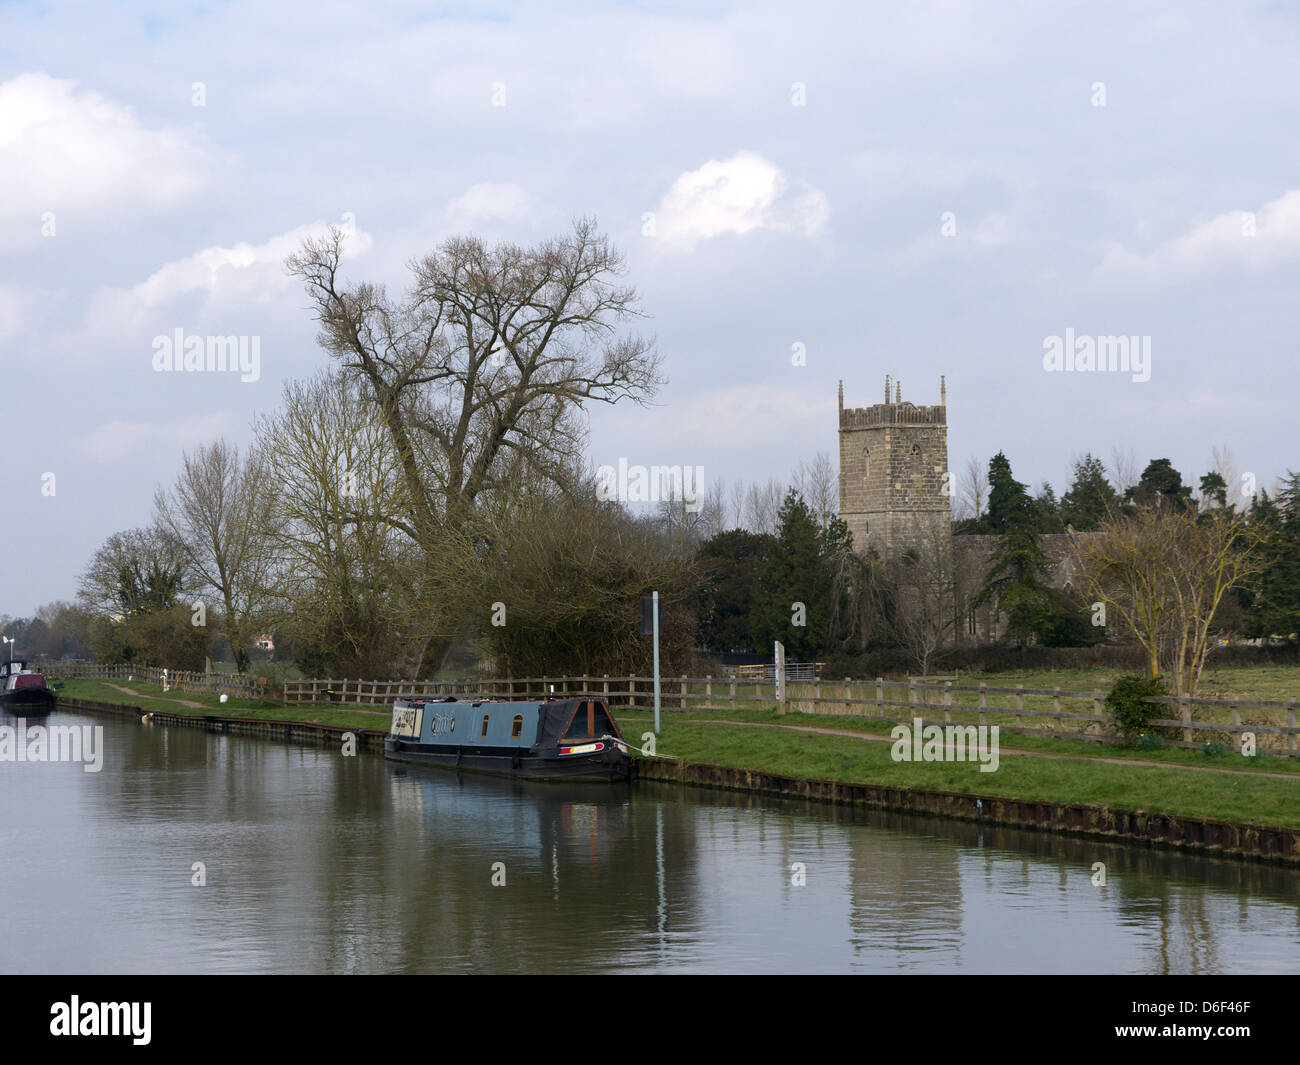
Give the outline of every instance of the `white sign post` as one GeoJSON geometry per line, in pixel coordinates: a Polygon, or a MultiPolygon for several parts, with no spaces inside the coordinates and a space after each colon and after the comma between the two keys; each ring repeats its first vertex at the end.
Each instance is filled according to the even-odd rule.
{"type": "Polygon", "coordinates": [[[652,594],[653,643],[654,699],[654,731],[657,736],[660,732],[660,667],[659,644],[659,593],[655,590],[652,594]]]}
{"type": "Polygon", "coordinates": [[[774,644],[775,680],[777,707],[778,714],[785,714],[785,693],[786,689],[785,678],[785,650],[783,644],[778,641],[774,644]]]}

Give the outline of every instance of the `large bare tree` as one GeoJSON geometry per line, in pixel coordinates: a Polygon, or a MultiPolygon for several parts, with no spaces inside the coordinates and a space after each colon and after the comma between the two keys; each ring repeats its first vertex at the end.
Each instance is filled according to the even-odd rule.
{"type": "Polygon", "coordinates": [[[160,488],[155,495],[155,521],[180,547],[203,592],[215,597],[221,605],[220,622],[241,672],[249,668],[249,646],[264,622],[263,597],[271,561],[271,518],[275,498],[274,481],[261,456],[254,451],[242,457],[237,447],[222,439],[184,454],[180,472],[170,490],[160,488]]]}
{"type": "Polygon", "coordinates": [[[324,238],[307,240],[286,262],[286,270],[303,280],[321,326],[319,342],[348,371],[367,382],[401,464],[413,537],[426,551],[435,548],[443,527],[463,522],[482,493],[516,484],[522,469],[563,483],[578,463],[575,413],[587,402],[647,401],[661,383],[659,358],[652,341],[620,330],[624,323],[642,317],[635,289],[618,283],[625,270],[624,260],[590,220],[579,220],[570,234],[526,249],[506,242],[490,247],[474,236],[448,239],[438,250],[411,264],[412,284],[403,298],[391,298],[382,285],[344,282],[340,274],[345,233],[336,227],[324,238]]]}

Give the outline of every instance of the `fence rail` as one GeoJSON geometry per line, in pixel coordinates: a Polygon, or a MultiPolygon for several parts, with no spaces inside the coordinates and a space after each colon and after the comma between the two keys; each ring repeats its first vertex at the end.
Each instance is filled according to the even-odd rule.
{"type": "MultiPolygon", "coordinates": [[[[778,703],[775,681],[765,677],[691,677],[661,678],[661,705],[667,711],[734,711],[778,708],[782,711],[862,717],[893,723],[919,717],[927,723],[996,724],[1005,732],[1106,743],[1117,738],[1113,722],[1104,709],[1104,692],[966,684],[934,678],[787,681],[784,699],[778,703]]],[[[283,701],[290,706],[329,703],[385,705],[400,697],[524,700],[583,694],[600,695],[613,709],[645,709],[653,705],[653,679],[647,676],[574,676],[423,681],[340,678],[288,681],[283,684],[283,701]]],[[[1196,748],[1213,739],[1237,744],[1245,733],[1256,733],[1258,750],[1281,756],[1300,757],[1300,730],[1297,726],[1298,701],[1257,701],[1232,698],[1166,697],[1147,700],[1173,708],[1178,716],[1151,721],[1152,727],[1181,733],[1181,740],[1167,740],[1173,747],[1196,748]],[[1259,737],[1274,739],[1280,746],[1264,747],[1259,737]],[[1242,710],[1261,711],[1244,720],[1242,710]]],[[[186,691],[219,691],[256,697],[267,693],[247,675],[168,672],[168,686],[186,691]]],[[[52,670],[63,675],[161,682],[163,670],[150,667],[80,664],[59,664],[52,670]]]]}
{"type": "Polygon", "coordinates": [[[218,693],[250,698],[267,698],[267,687],[259,683],[258,679],[246,674],[174,670],[148,666],[75,662],[41,663],[42,672],[66,678],[138,681],[190,693],[218,693]]]}

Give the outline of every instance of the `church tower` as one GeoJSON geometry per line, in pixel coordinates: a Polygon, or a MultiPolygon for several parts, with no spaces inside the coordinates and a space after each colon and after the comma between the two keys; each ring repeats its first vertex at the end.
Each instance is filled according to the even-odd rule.
{"type": "Polygon", "coordinates": [[[946,413],[946,384],[941,376],[939,405],[919,406],[903,400],[901,383],[886,375],[884,402],[864,408],[845,409],[842,380],[839,387],[839,515],[852,533],[854,550],[861,552],[873,547],[882,559],[891,558],[909,546],[918,545],[928,535],[946,535],[950,530],[950,516],[946,413]]]}

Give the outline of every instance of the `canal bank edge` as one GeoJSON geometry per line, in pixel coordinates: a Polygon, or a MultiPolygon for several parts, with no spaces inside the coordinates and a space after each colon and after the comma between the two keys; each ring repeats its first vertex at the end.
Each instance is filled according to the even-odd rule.
{"type": "MultiPolygon", "coordinates": [[[[1276,827],[1083,804],[1070,804],[884,785],[797,778],[756,770],[656,758],[635,758],[637,779],[896,811],[1110,840],[1122,840],[1159,848],[1179,849],[1242,859],[1300,866],[1300,829],[1276,827]]],[[[142,707],[60,697],[58,705],[71,710],[150,720],[155,725],[172,725],[296,742],[341,744],[346,733],[356,736],[357,749],[382,751],[388,730],[295,722],[146,710],[142,707]]]]}

